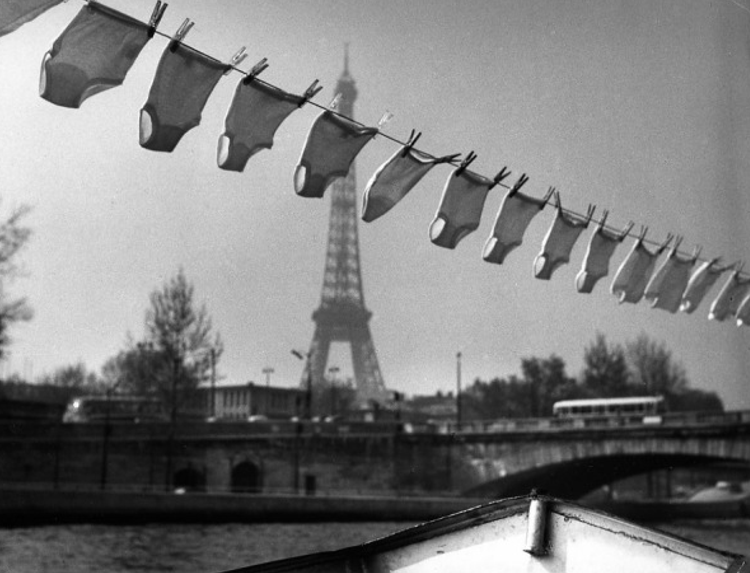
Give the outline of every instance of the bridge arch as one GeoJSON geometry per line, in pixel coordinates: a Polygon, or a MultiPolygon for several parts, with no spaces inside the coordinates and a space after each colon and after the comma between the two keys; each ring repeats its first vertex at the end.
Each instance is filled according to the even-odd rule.
{"type": "Polygon", "coordinates": [[[719,463],[728,463],[750,469],[750,442],[742,439],[728,439],[723,436],[692,436],[689,440],[677,433],[658,437],[622,433],[618,434],[566,437],[562,436],[536,440],[497,440],[484,444],[476,442],[457,445],[459,462],[458,474],[464,495],[486,497],[501,497],[526,494],[533,488],[543,489],[553,495],[574,500],[602,486],[628,477],[670,468],[686,468],[719,463]]]}
{"type": "Polygon", "coordinates": [[[191,465],[187,465],[189,466],[182,468],[174,473],[173,484],[175,489],[183,489],[189,491],[204,491],[206,487],[206,479],[205,472],[200,471],[191,465]]]}
{"type": "Polygon", "coordinates": [[[260,467],[251,461],[247,460],[243,460],[232,468],[231,473],[231,491],[238,493],[256,493],[262,491],[262,472],[260,467]]]}
{"type": "Polygon", "coordinates": [[[750,467],[745,460],[732,460],[696,455],[674,454],[650,454],[644,455],[622,454],[617,455],[582,458],[531,468],[501,477],[464,491],[464,495],[470,496],[496,498],[528,494],[533,489],[543,490],[551,495],[569,499],[578,499],[600,487],[625,478],[665,469],[698,467],[727,461],[740,462],[750,467]]]}

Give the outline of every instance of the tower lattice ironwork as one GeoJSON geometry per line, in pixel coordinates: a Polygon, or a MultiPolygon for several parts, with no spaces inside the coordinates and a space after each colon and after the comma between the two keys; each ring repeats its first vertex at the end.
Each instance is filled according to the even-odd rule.
{"type": "MultiPolygon", "coordinates": [[[[350,344],[357,403],[360,407],[374,402],[383,404],[388,398],[368,323],[372,313],[365,308],[359,250],[357,219],[357,194],[356,169],[353,163],[346,177],[335,180],[327,190],[331,198],[331,206],[326,257],[321,303],[311,316],[316,324],[302,385],[311,384],[313,388],[323,380],[332,341],[347,342],[350,344]]],[[[348,53],[345,59],[344,71],[337,84],[336,93],[341,94],[338,110],[342,115],[353,118],[354,104],[357,94],[354,80],[348,71],[348,53]]]]}

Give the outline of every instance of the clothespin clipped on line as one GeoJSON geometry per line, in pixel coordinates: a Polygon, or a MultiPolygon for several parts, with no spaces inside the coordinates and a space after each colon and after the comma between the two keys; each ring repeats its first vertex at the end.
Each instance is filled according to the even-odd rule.
{"type": "Polygon", "coordinates": [[[406,157],[408,153],[412,150],[414,146],[421,136],[423,132],[417,132],[412,128],[410,135],[406,144],[403,149],[401,157],[406,157]]]}
{"type": "Polygon", "coordinates": [[[246,47],[242,46],[232,57],[230,61],[227,65],[225,70],[224,75],[227,75],[247,57],[246,51],[246,47]]]}
{"type": "Polygon", "coordinates": [[[380,130],[389,122],[393,119],[394,115],[394,114],[387,110],[383,113],[383,114],[378,122],[377,126],[378,130],[380,130]]]}
{"type": "Polygon", "coordinates": [[[634,221],[631,220],[623,229],[620,234],[618,241],[621,242],[630,234],[632,230],[635,225],[634,221]]]}
{"type": "Polygon", "coordinates": [[[544,209],[546,205],[547,205],[551,198],[556,192],[556,188],[551,186],[550,186],[540,205],[540,210],[544,209]]]}
{"type": "Polygon", "coordinates": [[[670,253],[670,257],[676,255],[679,248],[684,238],[683,236],[679,235],[678,234],[675,238],[675,242],[672,247],[670,253]]]}
{"type": "Polygon", "coordinates": [[[319,79],[316,79],[305,91],[302,97],[302,99],[298,105],[298,107],[302,107],[306,103],[319,92],[322,90],[322,86],[318,86],[319,79]]]}
{"type": "Polygon", "coordinates": [[[170,42],[169,49],[171,52],[175,52],[178,44],[183,41],[183,40],[194,24],[189,18],[186,18],[180,26],[175,34],[172,38],[170,42]]]}
{"type": "Polygon", "coordinates": [[[435,162],[436,164],[445,163],[451,163],[460,157],[461,153],[457,153],[455,154],[454,154],[443,156],[439,158],[436,158],[435,162]]]}
{"type": "Polygon", "coordinates": [[[147,34],[149,38],[153,38],[153,37],[160,22],[168,5],[165,1],[163,4],[160,0],[157,0],[149,21],[147,34]]]}
{"type": "Polygon", "coordinates": [[[328,108],[332,110],[336,110],[343,96],[343,94],[339,92],[340,93],[336,93],[329,105],[328,108]]]}
{"type": "Polygon", "coordinates": [[[528,177],[524,172],[518,180],[510,190],[508,194],[510,196],[512,196],[518,192],[525,183],[530,179],[528,177]]]}
{"type": "Polygon", "coordinates": [[[502,182],[502,180],[511,174],[511,170],[508,170],[507,166],[504,166],[500,172],[494,177],[492,183],[489,187],[490,190],[502,182]]]}
{"type": "Polygon", "coordinates": [[[468,167],[477,157],[474,151],[470,151],[467,155],[461,162],[459,166],[456,170],[454,174],[456,177],[462,174],[468,167]]]}
{"type": "Polygon", "coordinates": [[[559,213],[562,213],[563,209],[562,208],[560,193],[555,189],[553,193],[553,195],[555,199],[556,206],[558,210],[559,213]]]}
{"type": "Polygon", "coordinates": [[[584,218],[585,224],[584,226],[586,229],[592,220],[596,209],[596,206],[592,204],[589,204],[587,208],[587,213],[585,219],[584,218]]]}
{"type": "Polygon", "coordinates": [[[666,240],[663,242],[657,250],[657,253],[661,253],[668,247],[671,242],[675,237],[672,233],[668,233],[666,240]]]}
{"type": "Polygon", "coordinates": [[[267,58],[263,57],[258,63],[254,65],[243,80],[243,84],[247,85],[253,81],[262,72],[270,66],[267,62],[267,58]]]}
{"type": "Polygon", "coordinates": [[[694,263],[697,261],[700,256],[702,252],[702,246],[697,244],[694,248],[693,252],[692,259],[694,263]]]}
{"type": "MultiPolygon", "coordinates": [[[[634,221],[630,221],[618,234],[616,240],[621,243],[630,233],[634,225],[634,221]]],[[[601,229],[605,228],[606,224],[610,211],[605,209],[601,218],[598,223],[598,227],[597,232],[601,229]]]]}

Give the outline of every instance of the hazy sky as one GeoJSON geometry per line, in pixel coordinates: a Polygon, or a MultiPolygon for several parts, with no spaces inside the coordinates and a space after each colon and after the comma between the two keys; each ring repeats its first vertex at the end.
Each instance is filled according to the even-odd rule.
{"type": "MultiPolygon", "coordinates": [[[[315,101],[327,104],[343,68],[343,44],[350,42],[350,69],[359,90],[355,114],[361,122],[375,125],[386,109],[396,115],[384,131],[405,140],[413,127],[424,133],[417,147],[435,155],[477,152],[472,169],[491,177],[506,164],[516,176],[529,174],[525,192],[539,196],[554,184],[567,207],[584,212],[589,202],[609,211],[611,225],[649,225],[649,238],[661,241],[668,232],[684,235],[683,250],[702,244],[704,258],[723,256],[727,263],[750,257],[750,32],[750,11],[728,0],[471,0],[383,0],[373,2],[278,0],[274,2],[171,0],[159,30],[172,34],[186,16],[196,21],[185,42],[226,62],[244,44],[249,54],[244,69],[266,56],[271,65],[262,78],[297,94],[318,77],[325,88],[315,101]]],[[[124,347],[128,332],[140,338],[149,294],[183,267],[226,343],[220,369],[226,383],[263,382],[262,368],[272,366],[274,384],[297,385],[302,366],[289,350],[309,348],[314,326],[310,315],[320,302],[330,201],[296,197],[292,177],[308,128],[320,110],[309,105],[293,113],[277,132],[274,148],[253,157],[242,174],[216,168],[215,147],[240,74],[224,76],[209,101],[200,126],[189,132],[171,154],[143,150],[138,143],[138,118],[166,40],[157,36],[143,51],[122,86],[91,97],[78,111],[58,107],[37,96],[41,57],[83,4],[70,0],[0,40],[0,195],[4,211],[22,203],[32,204],[33,239],[23,258],[27,276],[11,285],[11,294],[27,296],[36,312],[34,321],[15,328],[9,371],[38,375],[81,360],[93,371],[124,347]]],[[[747,329],[707,320],[709,305],[721,287],[716,285],[695,315],[671,314],[641,304],[618,304],[609,291],[612,276],[633,242],[629,239],[613,256],[610,274],[587,296],[573,287],[590,233],[581,237],[568,264],[546,282],[533,278],[532,264],[555,212],[548,208],[530,224],[523,244],[500,266],[485,263],[480,256],[504,192],[498,187],[488,195],[480,228],[451,251],[432,245],[427,232],[451,167],[438,165],[390,214],[359,226],[366,306],[374,313],[370,324],[386,386],[412,394],[455,388],[457,351],[463,352],[463,382],[518,373],[522,357],[561,355],[573,376],[580,372],[584,348],[600,330],[613,342],[632,340],[642,332],[666,344],[684,365],[694,386],[718,392],[729,408],[750,408],[750,340],[747,329]]],[[[363,148],[356,165],[360,189],[397,146],[381,136],[363,148]]],[[[152,1],[108,0],[104,3],[146,21],[152,1]]],[[[347,346],[335,345],[329,364],[351,372],[347,346]]]]}

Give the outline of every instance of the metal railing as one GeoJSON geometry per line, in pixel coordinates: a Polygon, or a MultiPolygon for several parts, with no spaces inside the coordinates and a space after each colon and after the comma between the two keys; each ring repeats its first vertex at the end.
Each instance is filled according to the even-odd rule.
{"type": "MultiPolygon", "coordinates": [[[[691,412],[650,415],[626,415],[544,418],[509,418],[458,423],[450,422],[409,423],[383,422],[312,422],[277,421],[257,422],[177,423],[176,434],[183,440],[291,438],[300,436],[339,437],[388,437],[398,434],[412,435],[439,434],[494,434],[528,432],[548,433],[572,431],[600,431],[650,427],[678,428],[750,425],[750,411],[726,412],[691,412]]],[[[39,441],[70,440],[101,440],[103,423],[38,423],[0,422],[0,440],[35,440],[39,441]]],[[[111,423],[111,440],[166,440],[169,432],[169,423],[111,423]]]]}

